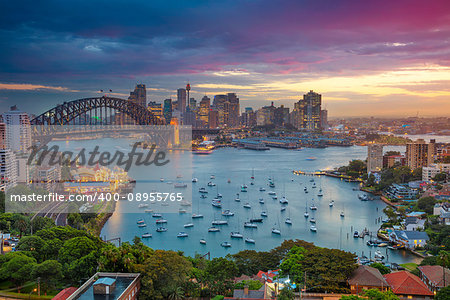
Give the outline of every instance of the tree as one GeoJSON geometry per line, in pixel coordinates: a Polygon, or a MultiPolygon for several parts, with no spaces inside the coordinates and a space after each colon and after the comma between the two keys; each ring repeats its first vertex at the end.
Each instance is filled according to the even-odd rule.
{"type": "Polygon", "coordinates": [[[38,236],[26,236],[21,238],[17,246],[17,250],[24,251],[29,251],[29,252],[36,260],[40,262],[43,259],[44,255],[45,241],[41,238],[38,236]]]}
{"type": "Polygon", "coordinates": [[[59,282],[62,277],[62,265],[58,261],[54,260],[47,260],[39,264],[35,265],[32,272],[32,278],[36,278],[40,277],[40,279],[43,284],[44,290],[48,290],[53,287],[59,282]]]}
{"type": "Polygon", "coordinates": [[[236,284],[235,284],[234,288],[237,289],[242,289],[246,286],[247,286],[249,290],[259,290],[263,285],[260,281],[256,280],[244,280],[240,282],[236,284]]]}
{"type": "Polygon", "coordinates": [[[279,296],[278,294],[277,299],[279,300],[291,300],[295,298],[295,295],[293,290],[288,286],[287,286],[280,290],[279,296]]]}
{"type": "Polygon", "coordinates": [[[36,263],[35,259],[26,255],[22,253],[17,252],[15,253],[8,253],[6,259],[7,261],[3,263],[0,269],[0,280],[12,280],[17,287],[22,285],[26,282],[32,279],[32,271],[36,263]]]}
{"type": "Polygon", "coordinates": [[[450,299],[450,286],[449,286],[442,288],[436,295],[434,299],[437,300],[446,300],[450,299]]]}
{"type": "Polygon", "coordinates": [[[300,284],[304,279],[302,262],[303,262],[306,251],[303,247],[294,246],[283,261],[280,266],[281,272],[282,274],[290,277],[296,284],[300,284]]]}
{"type": "Polygon", "coordinates": [[[433,209],[436,202],[435,198],[431,196],[427,196],[429,197],[423,197],[418,200],[416,204],[417,209],[418,209],[425,212],[430,215],[434,214],[433,213],[433,209]]]}
{"type": "Polygon", "coordinates": [[[43,229],[48,229],[55,226],[55,222],[50,218],[38,216],[35,216],[33,220],[31,222],[31,227],[33,230],[33,232],[36,232],[43,229]]]}
{"type": "Polygon", "coordinates": [[[446,181],[448,177],[448,174],[445,172],[441,172],[437,174],[432,178],[432,180],[437,182],[446,181]]]}
{"type": "Polygon", "coordinates": [[[389,268],[385,266],[381,263],[373,263],[369,266],[377,269],[378,269],[382,275],[389,274],[391,272],[389,268]]]}
{"type": "Polygon", "coordinates": [[[59,261],[64,264],[69,263],[73,261],[89,254],[93,251],[97,251],[99,249],[96,245],[92,240],[87,237],[76,237],[66,241],[63,245],[59,252],[59,261]]]}
{"type": "Polygon", "coordinates": [[[374,186],[376,184],[376,180],[375,176],[371,173],[368,177],[366,184],[368,186],[374,186]]]}

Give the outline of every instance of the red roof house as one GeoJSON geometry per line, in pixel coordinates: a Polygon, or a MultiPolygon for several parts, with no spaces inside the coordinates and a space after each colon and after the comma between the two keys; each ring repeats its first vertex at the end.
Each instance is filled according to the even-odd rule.
{"type": "Polygon", "coordinates": [[[436,292],[442,288],[450,285],[450,270],[441,266],[435,265],[427,265],[423,266],[418,267],[419,272],[419,276],[422,280],[428,287],[431,291],[436,292]]]}
{"type": "Polygon", "coordinates": [[[431,299],[434,295],[422,281],[416,276],[407,271],[401,271],[388,274],[383,276],[389,285],[394,294],[411,298],[416,298],[431,299]]]}
{"type": "Polygon", "coordinates": [[[70,287],[68,288],[67,288],[58,293],[55,297],[52,298],[52,300],[64,300],[66,299],[74,293],[77,289],[76,287],[70,287]]]}
{"type": "Polygon", "coordinates": [[[279,275],[279,270],[268,270],[267,272],[259,271],[256,276],[270,283],[273,283],[273,279],[274,277],[279,275]]]}

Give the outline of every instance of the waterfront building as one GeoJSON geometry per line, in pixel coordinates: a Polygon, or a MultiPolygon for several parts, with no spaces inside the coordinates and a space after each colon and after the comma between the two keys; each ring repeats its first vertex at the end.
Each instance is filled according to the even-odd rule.
{"type": "Polygon", "coordinates": [[[235,93],[229,93],[225,95],[224,94],[220,95],[215,95],[212,106],[214,109],[218,111],[219,127],[223,128],[228,127],[237,127],[239,124],[239,114],[240,108],[239,103],[239,99],[235,93]]]}
{"type": "Polygon", "coordinates": [[[420,278],[407,271],[400,271],[387,274],[383,275],[393,293],[398,296],[402,299],[433,299],[434,295],[428,288],[420,279],[420,278]]]}
{"type": "Polygon", "coordinates": [[[412,169],[414,169],[428,166],[434,162],[435,143],[431,142],[427,143],[422,139],[418,139],[417,141],[413,142],[407,144],[406,151],[406,162],[408,166],[412,169]]]}
{"type": "Polygon", "coordinates": [[[163,111],[163,115],[165,119],[167,125],[168,124],[169,124],[171,120],[172,116],[172,110],[173,112],[172,105],[172,99],[165,99],[164,102],[163,111]]]}
{"type": "Polygon", "coordinates": [[[450,286],[450,270],[442,266],[436,265],[427,265],[423,266],[420,266],[417,268],[419,273],[419,277],[427,286],[433,293],[437,293],[441,289],[445,287],[450,286]]]}
{"type": "Polygon", "coordinates": [[[187,96],[186,89],[181,88],[177,90],[177,101],[178,105],[177,109],[183,114],[186,110],[186,104],[187,96]]]}
{"type": "Polygon", "coordinates": [[[157,118],[162,120],[164,117],[163,112],[163,108],[161,103],[158,103],[154,101],[149,101],[147,108],[153,115],[157,117],[157,118]]]}
{"type": "Polygon", "coordinates": [[[393,183],[392,185],[388,187],[384,193],[385,196],[392,200],[397,201],[402,201],[413,200],[417,199],[418,194],[418,190],[416,189],[411,188],[405,184],[399,184],[393,183]]]}
{"type": "Polygon", "coordinates": [[[389,234],[389,240],[394,243],[397,244],[401,244],[407,248],[410,249],[414,249],[418,247],[424,247],[429,239],[429,237],[426,232],[420,231],[395,230],[389,234]]]}
{"type": "Polygon", "coordinates": [[[312,90],[304,95],[303,98],[294,104],[294,110],[292,116],[291,114],[292,119],[291,124],[298,129],[317,130],[321,129],[321,100],[322,102],[321,94],[316,93],[312,90]]]}
{"type": "Polygon", "coordinates": [[[423,167],[422,170],[422,180],[425,181],[430,182],[434,176],[435,177],[438,174],[443,172],[449,174],[450,174],[450,164],[438,163],[436,164],[432,164],[427,167],[423,167]]]}
{"type": "Polygon", "coordinates": [[[15,105],[10,108],[10,111],[4,113],[2,117],[5,125],[0,129],[4,132],[0,134],[5,136],[4,142],[6,142],[6,148],[12,151],[17,152],[21,152],[25,153],[30,151],[31,143],[31,128],[30,121],[29,117],[27,113],[20,111],[15,105]]]}
{"type": "Polygon", "coordinates": [[[367,148],[368,152],[367,163],[367,172],[370,173],[380,172],[383,166],[383,145],[377,144],[369,144],[367,148]]]}
{"type": "Polygon", "coordinates": [[[359,265],[357,269],[353,272],[348,280],[348,282],[352,294],[358,294],[365,290],[371,289],[375,289],[379,290],[383,292],[389,290],[389,286],[383,276],[378,269],[368,266],[363,265],[359,265]]]}
{"type": "Polygon", "coordinates": [[[201,100],[199,106],[198,115],[198,119],[204,122],[205,125],[208,125],[209,121],[210,102],[210,98],[205,95],[201,100]]]}

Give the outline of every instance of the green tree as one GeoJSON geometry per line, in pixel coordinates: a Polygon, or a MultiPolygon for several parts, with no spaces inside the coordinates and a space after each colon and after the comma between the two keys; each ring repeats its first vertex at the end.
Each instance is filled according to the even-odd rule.
{"type": "Polygon", "coordinates": [[[62,247],[59,252],[59,261],[64,264],[69,263],[74,260],[79,259],[89,254],[94,251],[97,251],[98,249],[97,245],[93,241],[87,237],[75,237],[64,242],[62,247]]]}
{"type": "Polygon", "coordinates": [[[20,239],[20,240],[17,246],[17,250],[24,251],[29,251],[29,252],[38,262],[42,261],[42,260],[44,256],[45,245],[45,241],[41,238],[38,236],[25,236],[20,239]]]}
{"type": "Polygon", "coordinates": [[[281,274],[290,276],[296,284],[300,284],[304,280],[303,272],[303,268],[302,264],[306,250],[302,247],[294,246],[287,255],[280,265],[281,274]]]}
{"type": "Polygon", "coordinates": [[[259,290],[263,285],[260,281],[256,280],[244,280],[240,282],[236,284],[235,284],[234,288],[237,289],[242,289],[246,286],[247,286],[249,290],[259,290]]]}
{"type": "Polygon", "coordinates": [[[31,222],[31,227],[33,230],[33,232],[36,232],[43,229],[48,229],[55,226],[55,222],[50,218],[38,216],[36,216],[31,222]]]}
{"type": "Polygon", "coordinates": [[[437,300],[446,300],[450,299],[450,286],[449,286],[442,288],[436,295],[434,299],[437,300]]]}
{"type": "Polygon", "coordinates": [[[389,274],[391,272],[390,268],[389,268],[385,266],[381,263],[373,263],[369,266],[377,269],[378,269],[382,275],[389,274]]]}
{"type": "Polygon", "coordinates": [[[36,279],[38,276],[43,284],[43,291],[47,291],[54,287],[62,278],[62,265],[58,261],[54,260],[47,260],[39,264],[35,265],[32,271],[32,277],[36,279]]]}
{"type": "Polygon", "coordinates": [[[448,177],[448,174],[444,172],[443,172],[436,174],[432,179],[432,180],[437,182],[446,181],[448,177]]]}
{"type": "Polygon", "coordinates": [[[433,214],[433,209],[436,202],[435,198],[431,196],[427,196],[429,197],[423,197],[418,200],[416,204],[416,208],[419,210],[423,211],[430,215],[433,214]]]}
{"type": "Polygon", "coordinates": [[[32,271],[36,264],[36,260],[32,257],[27,256],[22,253],[8,253],[6,258],[0,269],[0,280],[11,280],[18,287],[22,285],[26,282],[32,279],[32,271]]]}
{"type": "Polygon", "coordinates": [[[291,300],[295,298],[295,296],[294,292],[291,288],[287,286],[280,290],[279,295],[277,297],[278,300],[291,300]]]}

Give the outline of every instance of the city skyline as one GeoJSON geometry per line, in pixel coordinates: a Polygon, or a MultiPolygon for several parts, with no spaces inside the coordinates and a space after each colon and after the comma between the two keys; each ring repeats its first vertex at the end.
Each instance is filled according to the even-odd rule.
{"type": "Polygon", "coordinates": [[[0,21],[0,39],[2,46],[0,53],[0,106],[3,111],[16,104],[30,112],[38,114],[62,102],[87,97],[98,96],[101,90],[113,90],[111,95],[126,99],[136,83],[147,84],[148,101],[162,102],[168,98],[177,99],[176,90],[191,82],[190,96],[200,100],[205,94],[209,97],[235,92],[239,95],[242,107],[260,108],[274,101],[276,106],[283,105],[291,108],[309,89],[321,93],[330,118],[358,116],[447,116],[450,109],[450,47],[448,42],[450,13],[450,4],[445,1],[405,1],[370,3],[354,1],[331,2],[287,1],[283,6],[268,1],[242,2],[211,2],[206,5],[202,2],[180,2],[175,6],[162,2],[136,2],[141,9],[135,10],[136,5],[125,5],[111,0],[107,5],[103,3],[79,2],[74,4],[43,2],[39,6],[28,5],[26,12],[10,1],[3,4],[5,14],[0,21]],[[215,17],[218,15],[233,15],[233,22],[215,17]]]}

